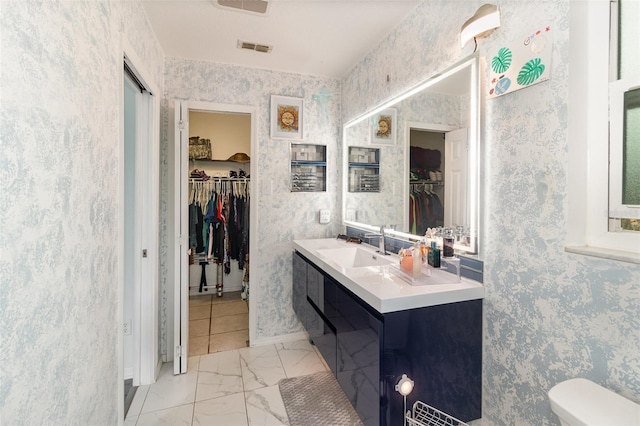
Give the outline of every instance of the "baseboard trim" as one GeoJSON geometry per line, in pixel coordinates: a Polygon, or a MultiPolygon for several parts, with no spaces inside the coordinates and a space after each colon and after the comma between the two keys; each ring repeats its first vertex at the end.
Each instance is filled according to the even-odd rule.
{"type": "Polygon", "coordinates": [[[299,340],[308,339],[307,333],[303,331],[299,332],[283,335],[271,337],[255,339],[249,343],[251,347],[263,346],[270,344],[282,343],[292,341],[299,340]]]}
{"type": "Polygon", "coordinates": [[[162,357],[159,357],[158,362],[156,366],[156,369],[154,377],[154,384],[157,380],[160,374],[161,369],[163,364],[163,360],[162,357]]]}

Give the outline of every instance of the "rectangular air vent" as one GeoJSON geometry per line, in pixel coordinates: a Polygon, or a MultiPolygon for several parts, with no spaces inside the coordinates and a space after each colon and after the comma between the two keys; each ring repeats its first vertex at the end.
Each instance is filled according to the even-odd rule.
{"type": "Polygon", "coordinates": [[[266,53],[270,53],[272,49],[272,46],[259,44],[238,40],[237,47],[241,49],[253,50],[259,52],[266,53]]]}
{"type": "Polygon", "coordinates": [[[256,44],[255,49],[258,52],[269,53],[271,50],[271,46],[263,45],[257,45],[256,44]]]}
{"type": "Polygon", "coordinates": [[[238,11],[242,11],[250,13],[261,14],[265,14],[267,13],[269,2],[262,0],[217,0],[216,4],[224,8],[229,8],[238,11]]]}

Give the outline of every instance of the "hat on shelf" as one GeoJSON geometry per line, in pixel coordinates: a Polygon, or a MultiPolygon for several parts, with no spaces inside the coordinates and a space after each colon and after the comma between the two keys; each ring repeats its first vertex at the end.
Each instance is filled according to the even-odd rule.
{"type": "Polygon", "coordinates": [[[245,163],[250,161],[250,157],[245,153],[237,153],[233,155],[226,161],[229,161],[245,163]]]}

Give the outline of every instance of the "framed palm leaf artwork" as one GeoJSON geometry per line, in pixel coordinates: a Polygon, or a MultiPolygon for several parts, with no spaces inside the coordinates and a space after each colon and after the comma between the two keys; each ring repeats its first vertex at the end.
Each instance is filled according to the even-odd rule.
{"type": "Polygon", "coordinates": [[[551,68],[552,40],[552,28],[548,26],[540,26],[525,34],[521,39],[517,40],[510,46],[502,46],[488,59],[490,80],[488,91],[489,98],[493,98],[546,81],[550,78],[551,68]]]}

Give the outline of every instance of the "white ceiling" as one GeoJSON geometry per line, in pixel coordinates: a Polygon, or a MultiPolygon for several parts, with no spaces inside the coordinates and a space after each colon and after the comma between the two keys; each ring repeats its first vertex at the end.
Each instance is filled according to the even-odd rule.
{"type": "Polygon", "coordinates": [[[194,59],[324,77],[342,78],[402,21],[415,7],[420,0],[272,0],[266,17],[216,7],[215,0],[142,0],[145,11],[166,56],[194,59]],[[263,53],[237,48],[237,40],[274,46],[271,53],[263,53]]]}

